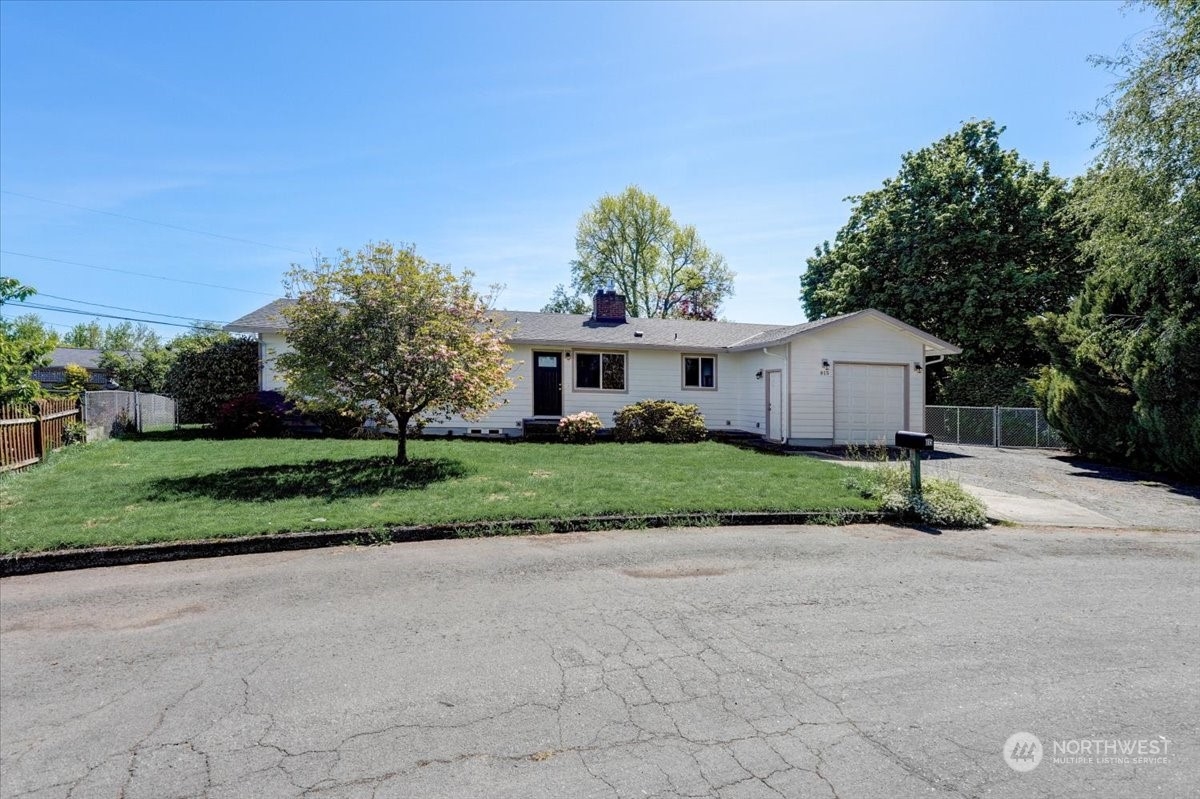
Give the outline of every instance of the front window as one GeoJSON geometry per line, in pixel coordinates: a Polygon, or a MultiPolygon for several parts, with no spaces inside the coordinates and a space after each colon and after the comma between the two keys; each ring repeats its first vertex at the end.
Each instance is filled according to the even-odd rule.
{"type": "Polygon", "coordinates": [[[626,355],[622,353],[582,353],[576,352],[574,357],[576,373],[576,387],[580,389],[622,391],[626,390],[626,355]]]}
{"type": "Polygon", "coordinates": [[[716,389],[716,356],[683,356],[683,387],[695,389],[716,389]]]}

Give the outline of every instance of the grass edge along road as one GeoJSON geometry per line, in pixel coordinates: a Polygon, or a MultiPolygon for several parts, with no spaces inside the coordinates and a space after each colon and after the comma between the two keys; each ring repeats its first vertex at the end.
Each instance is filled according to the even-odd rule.
{"type": "Polygon", "coordinates": [[[391,464],[394,442],[329,439],[211,439],[186,431],[68,448],[38,467],[0,478],[0,549],[1,553],[230,537],[269,533],[523,519],[554,519],[613,514],[711,513],[737,511],[875,511],[880,504],[845,485],[849,468],[801,456],[780,457],[712,442],[682,445],[602,443],[588,446],[428,439],[413,441],[407,468],[391,464]]]}

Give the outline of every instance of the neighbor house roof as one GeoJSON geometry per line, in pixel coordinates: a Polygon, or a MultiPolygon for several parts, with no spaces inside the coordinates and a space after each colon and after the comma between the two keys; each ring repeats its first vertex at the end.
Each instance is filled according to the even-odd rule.
{"type": "Polygon", "coordinates": [[[98,369],[102,350],[95,349],[60,347],[51,351],[49,364],[45,368],[65,368],[68,364],[73,364],[90,369],[98,369]]]}
{"type": "MultiPolygon", "coordinates": [[[[496,311],[496,320],[511,327],[510,339],[513,343],[589,347],[610,347],[713,351],[725,350],[742,351],[779,345],[794,337],[846,322],[859,317],[875,318],[923,341],[932,354],[957,354],[962,351],[958,347],[873,309],[789,326],[778,325],[631,317],[624,323],[601,323],[593,321],[591,314],[566,314],[514,311],[496,311]]],[[[281,298],[225,326],[226,331],[259,333],[280,332],[286,328],[279,311],[296,301],[281,298]]]]}

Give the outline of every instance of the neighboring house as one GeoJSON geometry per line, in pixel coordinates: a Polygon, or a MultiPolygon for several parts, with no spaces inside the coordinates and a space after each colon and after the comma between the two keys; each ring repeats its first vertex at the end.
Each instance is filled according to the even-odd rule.
{"type": "Polygon", "coordinates": [[[44,389],[54,389],[62,386],[65,382],[65,370],[68,365],[75,364],[88,370],[88,389],[107,388],[111,382],[111,376],[99,366],[101,350],[95,349],[61,347],[54,349],[50,354],[50,365],[35,369],[32,376],[44,389]]]}
{"type": "MultiPolygon", "coordinates": [[[[516,329],[511,338],[515,387],[506,394],[507,403],[476,422],[454,419],[426,427],[426,434],[521,436],[526,426],[582,411],[593,411],[610,427],[614,410],[643,399],[669,399],[698,405],[710,429],[747,431],[777,441],[804,446],[888,441],[898,429],[924,431],[925,366],[961,349],[873,309],[791,326],[626,317],[625,298],[612,291],[597,292],[592,315],[497,311],[496,316],[516,329]]],[[[283,389],[281,378],[273,369],[274,355],[286,350],[286,332],[278,311],[293,301],[278,300],[226,326],[225,330],[257,334],[260,344],[262,390],[283,389]]]]}

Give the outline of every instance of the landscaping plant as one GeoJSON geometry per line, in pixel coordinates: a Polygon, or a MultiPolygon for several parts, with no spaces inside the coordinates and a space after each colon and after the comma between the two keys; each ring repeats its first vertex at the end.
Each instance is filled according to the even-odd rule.
{"type": "Polygon", "coordinates": [[[987,525],[986,507],[980,500],[967,492],[956,482],[936,478],[923,480],[921,493],[911,492],[909,468],[898,465],[881,465],[860,469],[861,473],[846,479],[846,486],[861,493],[865,497],[879,501],[883,511],[900,513],[932,526],[947,528],[981,528],[987,525]]]}
{"type": "Polygon", "coordinates": [[[567,443],[593,443],[596,439],[597,435],[603,426],[598,416],[594,413],[587,411],[583,411],[578,413],[564,417],[558,423],[558,434],[560,439],[567,443]]]}
{"type": "Polygon", "coordinates": [[[643,400],[614,412],[614,436],[616,440],[628,443],[639,442],[684,443],[701,441],[706,437],[707,427],[697,405],[664,400],[643,400]]]}

